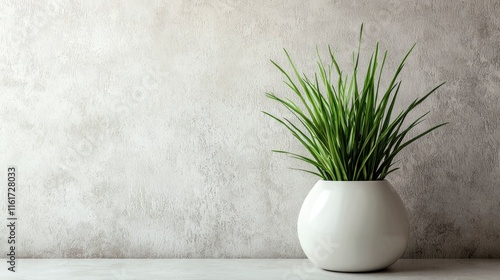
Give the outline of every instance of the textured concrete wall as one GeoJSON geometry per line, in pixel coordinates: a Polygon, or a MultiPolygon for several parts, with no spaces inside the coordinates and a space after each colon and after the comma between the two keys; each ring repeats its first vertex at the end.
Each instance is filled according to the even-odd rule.
{"type": "MultiPolygon", "coordinates": [[[[371,51],[377,39],[390,52],[389,66],[392,70],[413,42],[419,43],[404,72],[400,108],[441,81],[448,84],[420,108],[419,112],[433,111],[419,131],[433,123],[449,121],[449,125],[410,147],[400,155],[402,169],[389,178],[406,203],[411,219],[411,241],[404,257],[500,257],[500,19],[500,1],[263,1],[218,0],[212,1],[53,1],[4,1],[0,10],[0,68],[0,121],[1,185],[5,186],[8,164],[18,167],[19,255],[25,257],[303,257],[296,233],[296,220],[302,201],[317,178],[287,168],[302,165],[269,151],[274,148],[303,150],[283,129],[262,115],[261,109],[285,114],[277,105],[265,99],[264,92],[271,90],[283,95],[290,94],[282,84],[282,78],[267,60],[285,61],[282,48],[286,47],[305,72],[312,70],[316,44],[323,52],[330,43],[347,62],[356,40],[360,23],[366,24],[365,49],[371,51]]],[[[6,226],[0,228],[1,252],[5,256],[6,226]]],[[[3,186],[0,195],[0,210],[6,209],[6,191],[3,186]]]]}

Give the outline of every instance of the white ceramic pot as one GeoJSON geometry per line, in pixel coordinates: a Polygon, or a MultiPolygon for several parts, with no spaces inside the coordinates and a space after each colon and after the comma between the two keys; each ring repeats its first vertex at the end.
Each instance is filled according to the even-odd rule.
{"type": "Polygon", "coordinates": [[[407,244],[409,232],[409,222],[405,208],[399,196],[387,180],[373,181],[327,181],[319,180],[307,196],[301,208],[298,220],[298,234],[301,246],[311,262],[322,269],[346,272],[360,272],[384,269],[398,260],[404,252],[407,244]]]}

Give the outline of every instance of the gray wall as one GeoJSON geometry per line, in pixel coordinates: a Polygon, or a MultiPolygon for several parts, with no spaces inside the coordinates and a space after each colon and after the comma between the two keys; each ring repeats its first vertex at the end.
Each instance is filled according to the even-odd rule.
{"type": "MultiPolygon", "coordinates": [[[[449,125],[410,147],[401,154],[401,170],[389,178],[407,205],[411,221],[411,241],[404,257],[488,258],[500,256],[500,89],[500,1],[250,1],[230,0],[207,1],[20,1],[3,3],[0,13],[1,31],[0,128],[1,182],[6,182],[6,167],[14,164],[18,169],[19,255],[23,257],[182,257],[235,258],[304,257],[296,236],[296,220],[302,201],[317,178],[287,168],[303,165],[269,151],[274,148],[303,150],[283,129],[263,116],[261,109],[284,115],[284,110],[264,97],[265,90],[288,95],[278,71],[268,62],[270,58],[284,64],[283,47],[287,48],[304,71],[313,70],[316,44],[324,54],[328,43],[334,47],[348,69],[349,54],[354,48],[360,24],[366,24],[365,54],[372,50],[376,39],[389,51],[389,69],[393,70],[407,49],[416,41],[418,46],[407,64],[399,109],[440,82],[447,81],[447,85],[420,108],[419,112],[433,111],[418,132],[434,123],[449,121],[449,125]]],[[[0,209],[6,209],[6,191],[3,187],[0,196],[0,209]]],[[[0,236],[7,236],[6,226],[0,228],[0,236]]]]}

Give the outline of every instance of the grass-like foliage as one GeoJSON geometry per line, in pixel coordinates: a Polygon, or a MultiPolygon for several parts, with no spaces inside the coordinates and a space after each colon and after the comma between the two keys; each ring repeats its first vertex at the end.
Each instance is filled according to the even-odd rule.
{"type": "Polygon", "coordinates": [[[387,55],[386,50],[380,63],[378,42],[370,59],[364,79],[358,80],[358,65],[363,26],[361,26],[358,49],[353,55],[353,69],[350,76],[342,72],[330,47],[329,52],[330,63],[325,66],[318,52],[317,71],[311,80],[304,74],[300,74],[286,50],[284,50],[292,70],[291,75],[273,61],[271,61],[285,77],[285,82],[297,97],[295,102],[287,98],[282,98],[268,92],[266,96],[287,108],[295,117],[298,122],[293,122],[286,118],[279,118],[267,112],[264,113],[285,126],[298,141],[306,148],[310,155],[306,156],[286,151],[274,150],[274,152],[283,153],[312,165],[316,167],[314,171],[298,169],[319,176],[324,180],[345,181],[358,181],[381,180],[398,168],[394,166],[396,155],[407,146],[432,131],[446,124],[445,123],[434,126],[411,138],[407,137],[409,132],[416,126],[423,121],[428,112],[409,123],[405,123],[407,116],[443,84],[439,85],[423,96],[414,100],[408,107],[392,117],[396,100],[400,90],[401,82],[398,78],[413,47],[407,53],[399,65],[386,89],[379,88],[387,55]]]}

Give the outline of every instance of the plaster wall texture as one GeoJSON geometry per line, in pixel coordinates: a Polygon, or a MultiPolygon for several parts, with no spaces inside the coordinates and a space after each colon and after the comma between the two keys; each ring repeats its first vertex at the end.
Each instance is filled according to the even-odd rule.
{"type": "MultiPolygon", "coordinates": [[[[305,166],[284,156],[271,153],[271,148],[304,151],[285,130],[262,114],[261,109],[285,116],[287,112],[263,96],[266,91],[292,97],[269,58],[285,65],[284,46],[304,72],[312,73],[316,46],[325,54],[328,43],[342,56],[344,68],[349,69],[349,55],[356,45],[360,23],[365,23],[364,54],[368,55],[377,40],[389,53],[388,69],[393,71],[412,43],[418,43],[405,68],[399,109],[444,80],[448,83],[418,109],[418,114],[431,110],[427,121],[415,131],[421,131],[435,123],[446,121],[451,123],[409,147],[399,156],[401,169],[388,177],[407,206],[411,223],[410,243],[404,258],[500,258],[500,1],[323,1],[260,1],[225,0],[203,1],[73,1],[51,0],[43,1],[3,1],[0,11],[0,95],[0,132],[1,174],[0,208],[5,218],[7,166],[17,166],[18,257],[46,258],[304,258],[296,233],[296,220],[303,200],[317,178],[288,168],[305,166]]],[[[2,238],[1,254],[6,256],[6,240],[2,238]]],[[[0,236],[7,237],[7,227],[2,226],[0,236]]]]}

